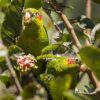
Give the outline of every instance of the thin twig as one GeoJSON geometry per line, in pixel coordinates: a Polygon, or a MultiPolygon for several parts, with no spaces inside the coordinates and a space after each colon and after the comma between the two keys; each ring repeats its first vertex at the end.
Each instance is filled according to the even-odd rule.
{"type": "MultiPolygon", "coordinates": [[[[12,77],[13,77],[15,84],[17,88],[20,93],[22,92],[22,88],[16,74],[14,70],[10,61],[7,53],[4,54],[6,55],[3,55],[5,58],[7,65],[8,68],[12,77]]],[[[1,35],[0,38],[0,48],[4,48],[5,51],[6,48],[3,44],[2,40],[1,39],[1,35]]],[[[6,49],[5,53],[7,51],[6,49]]]]}
{"type": "Polygon", "coordinates": [[[91,2],[93,1],[89,0],[86,0],[86,16],[89,18],[91,18],[91,2]]]}
{"type": "MultiPolygon", "coordinates": [[[[93,1],[89,0],[86,0],[86,16],[89,18],[91,18],[91,2],[93,1]]],[[[86,29],[86,33],[89,34],[91,33],[91,29],[86,29]]],[[[85,41],[87,45],[90,45],[90,43],[87,38],[86,41],[85,41]]]]}
{"type": "Polygon", "coordinates": [[[98,86],[98,80],[94,73],[89,69],[88,70],[88,67],[86,71],[92,83],[95,87],[96,89],[98,86]]]}
{"type": "MultiPolygon", "coordinates": [[[[92,71],[88,69],[86,70],[88,71],[86,71],[90,79],[96,88],[98,88],[98,81],[96,77],[92,71]]],[[[91,5],[92,1],[90,0],[86,0],[86,16],[89,18],[91,18],[91,5]]],[[[91,33],[91,29],[87,29],[86,31],[88,35],[89,34],[91,33]]],[[[89,44],[86,38],[86,42],[90,45],[90,42],[89,44]]]]}
{"type": "MultiPolygon", "coordinates": [[[[90,79],[90,80],[96,89],[100,88],[98,79],[97,78],[93,72],[88,68],[87,68],[85,64],[82,64],[80,68],[80,71],[84,72],[82,73],[87,73],[90,79]]],[[[81,78],[82,78],[82,77],[81,76],[81,78]]],[[[81,79],[80,78],[80,80],[81,80],[81,79]]]]}
{"type": "Polygon", "coordinates": [[[61,13],[58,13],[61,18],[63,21],[67,30],[69,31],[73,44],[77,46],[79,48],[81,48],[82,47],[77,37],[73,27],[66,16],[63,12],[59,12],[61,13]]]}
{"type": "Polygon", "coordinates": [[[9,59],[8,55],[5,56],[5,57],[7,64],[7,66],[11,74],[11,75],[13,78],[15,82],[15,84],[17,88],[20,93],[22,92],[22,88],[19,81],[15,72],[9,59]]]}
{"type": "Polygon", "coordinates": [[[65,25],[66,28],[70,34],[73,44],[79,48],[81,48],[82,47],[77,37],[73,27],[66,16],[63,12],[62,6],[61,8],[60,6],[57,2],[56,0],[46,0],[48,1],[44,1],[50,6],[52,6],[50,7],[54,9],[54,10],[60,17],[63,21],[65,25]]]}

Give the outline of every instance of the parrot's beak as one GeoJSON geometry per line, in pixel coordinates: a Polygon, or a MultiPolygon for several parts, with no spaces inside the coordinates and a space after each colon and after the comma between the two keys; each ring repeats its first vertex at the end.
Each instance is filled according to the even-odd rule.
{"type": "Polygon", "coordinates": [[[38,15],[37,17],[41,22],[42,18],[42,15],[38,15]]]}
{"type": "Polygon", "coordinates": [[[31,14],[28,12],[26,12],[24,17],[25,23],[30,23],[31,21],[31,14]]]}

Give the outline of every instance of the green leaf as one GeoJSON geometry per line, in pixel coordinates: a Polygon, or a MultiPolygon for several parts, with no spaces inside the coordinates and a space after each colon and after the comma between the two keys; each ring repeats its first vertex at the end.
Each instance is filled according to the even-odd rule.
{"type": "Polygon", "coordinates": [[[0,49],[0,57],[5,57],[6,56],[8,52],[6,47],[5,46],[1,46],[0,49]]]}
{"type": "Polygon", "coordinates": [[[0,73],[0,81],[5,84],[9,83],[7,82],[13,83],[13,81],[11,77],[10,76],[10,72],[8,70],[4,71],[1,75],[0,73]]]}
{"type": "Polygon", "coordinates": [[[12,93],[6,93],[4,91],[0,97],[0,100],[16,100],[14,95],[10,94],[12,93]]]}
{"type": "Polygon", "coordinates": [[[67,100],[82,100],[82,99],[78,97],[75,93],[71,91],[68,91],[63,94],[67,100]]]}
{"type": "Polygon", "coordinates": [[[100,30],[95,33],[95,37],[94,44],[95,46],[100,48],[100,30]]]}
{"type": "Polygon", "coordinates": [[[95,100],[93,99],[92,99],[87,95],[80,94],[76,93],[73,91],[68,91],[64,93],[65,98],[64,100],[66,100],[66,99],[69,100],[95,100]]]}
{"type": "Polygon", "coordinates": [[[56,41],[61,42],[67,42],[71,41],[70,35],[65,33],[63,34],[59,34],[59,37],[55,39],[56,41]]]}
{"type": "Polygon", "coordinates": [[[47,96],[45,89],[39,84],[34,82],[32,83],[31,83],[25,86],[22,93],[23,100],[47,100],[46,96],[47,96]]]}
{"type": "Polygon", "coordinates": [[[11,45],[11,47],[10,45],[8,49],[9,51],[10,56],[11,55],[16,54],[24,52],[23,51],[21,48],[16,45],[11,45]]]}
{"type": "MultiPolygon", "coordinates": [[[[0,12],[0,27],[1,27],[1,26],[4,20],[5,14],[3,12],[0,12]]],[[[1,28],[0,28],[1,29],[1,28]]]]}
{"type": "Polygon", "coordinates": [[[10,5],[11,1],[12,0],[0,0],[0,7],[3,8],[8,7],[10,5]]]}
{"type": "Polygon", "coordinates": [[[34,8],[39,9],[42,5],[41,0],[25,0],[25,8],[34,8]]]}
{"type": "Polygon", "coordinates": [[[45,54],[43,55],[37,56],[36,58],[37,60],[44,59],[49,59],[60,58],[55,55],[51,54],[45,54]]]}
{"type": "Polygon", "coordinates": [[[62,77],[57,77],[56,79],[51,81],[50,84],[50,94],[52,95],[53,99],[54,100],[62,100],[63,96],[63,94],[66,90],[67,92],[70,87],[71,81],[72,80],[70,76],[68,75],[66,75],[62,77]]]}
{"type": "MultiPolygon", "coordinates": [[[[1,28],[4,21],[5,15],[3,12],[0,12],[0,34],[1,34],[1,28]]],[[[1,35],[0,35],[0,39],[1,39],[1,35]]]]}
{"type": "Polygon", "coordinates": [[[0,57],[0,67],[1,71],[5,71],[3,70],[7,69],[6,62],[4,57],[0,57]]]}
{"type": "Polygon", "coordinates": [[[2,83],[6,84],[6,83],[11,81],[11,79],[9,77],[0,75],[0,79],[2,82],[2,83]]]}
{"type": "Polygon", "coordinates": [[[59,48],[62,43],[58,43],[56,44],[51,44],[42,49],[41,53],[42,51],[42,54],[45,54],[55,50],[59,48]]]}
{"type": "Polygon", "coordinates": [[[4,22],[2,26],[1,32],[1,36],[3,40],[4,44],[8,46],[8,45],[13,44],[16,42],[16,38],[19,34],[22,28],[22,4],[21,0],[13,0],[11,4],[7,10],[6,8],[6,14],[4,22]]]}
{"type": "Polygon", "coordinates": [[[24,87],[22,95],[23,99],[28,99],[34,97],[35,93],[36,93],[36,89],[37,89],[35,85],[34,84],[30,84],[24,87]]]}
{"type": "Polygon", "coordinates": [[[92,46],[88,46],[88,47],[81,48],[79,51],[79,56],[80,54],[81,59],[83,62],[84,63],[94,71],[98,79],[100,79],[100,49],[96,49],[98,48],[92,46]]]}

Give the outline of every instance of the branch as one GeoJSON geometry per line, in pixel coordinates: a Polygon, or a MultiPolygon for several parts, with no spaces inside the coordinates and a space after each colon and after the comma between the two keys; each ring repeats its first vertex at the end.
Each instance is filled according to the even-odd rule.
{"type": "Polygon", "coordinates": [[[86,16],[89,18],[91,18],[91,2],[93,1],[89,0],[86,0],[86,16]]]}
{"type": "Polygon", "coordinates": [[[73,44],[77,46],[79,48],[81,48],[82,47],[77,37],[73,27],[66,16],[63,12],[61,12],[59,13],[58,11],[59,16],[60,16],[64,23],[66,28],[70,34],[73,44]]]}
{"type": "Polygon", "coordinates": [[[66,28],[70,34],[73,44],[79,48],[81,48],[82,47],[77,37],[73,27],[66,16],[63,12],[63,8],[61,7],[60,6],[56,1],[57,0],[47,0],[45,1],[51,8],[55,9],[54,10],[60,17],[63,21],[65,25],[66,28]]]}
{"type": "Polygon", "coordinates": [[[3,44],[2,40],[1,39],[0,37],[0,48],[2,51],[2,48],[5,53],[3,55],[5,58],[7,65],[8,68],[12,77],[13,77],[15,84],[17,88],[20,93],[22,92],[22,88],[16,74],[13,68],[8,56],[6,48],[3,44]]]}
{"type": "Polygon", "coordinates": [[[98,80],[94,73],[89,69],[87,68],[86,72],[88,75],[92,83],[92,85],[93,83],[96,88],[98,87],[98,80]]]}
{"type": "MultiPolygon", "coordinates": [[[[95,75],[94,74],[94,73],[89,70],[87,70],[88,75],[90,79],[97,88],[98,86],[98,80],[97,80],[95,75]]],[[[91,6],[92,0],[86,0],[86,16],[89,18],[91,18],[91,6]]],[[[88,39],[85,40],[85,41],[87,45],[91,45],[88,39]]],[[[90,34],[91,33],[91,29],[87,29],[86,32],[88,34],[90,34]]]]}
{"type": "MultiPolygon", "coordinates": [[[[91,2],[93,1],[89,0],[86,0],[86,16],[89,18],[91,18],[91,2]]],[[[86,31],[89,35],[91,33],[91,29],[87,29],[86,31]]]]}
{"type": "MultiPolygon", "coordinates": [[[[0,31],[0,48],[3,52],[2,56],[5,57],[5,58],[7,65],[8,68],[12,77],[14,80],[17,90],[21,93],[22,92],[22,88],[16,74],[11,63],[8,55],[8,51],[6,47],[4,46],[1,36],[1,29],[0,31]]],[[[24,1],[25,0],[23,0],[23,1],[24,1]]]]}
{"type": "MultiPolygon", "coordinates": [[[[96,77],[92,71],[88,69],[86,71],[89,77],[92,82],[96,87],[96,88],[100,88],[98,86],[98,81],[96,77]]],[[[93,1],[89,0],[86,0],[86,16],[89,18],[91,18],[91,2],[93,1]]],[[[92,30],[88,29],[85,31],[89,34],[92,32],[90,31],[92,30]]],[[[86,43],[90,45],[90,44],[86,38],[86,43]]]]}
{"type": "MultiPolygon", "coordinates": [[[[89,18],[91,18],[91,2],[93,1],[89,0],[86,0],[86,16],[89,18]]],[[[86,29],[86,34],[90,34],[91,33],[91,29],[86,29]]],[[[90,42],[87,38],[85,41],[86,45],[90,45],[90,42]]]]}
{"type": "MultiPolygon", "coordinates": [[[[95,92],[100,92],[100,83],[95,75],[90,69],[86,67],[87,66],[83,64],[82,66],[81,64],[80,71],[84,72],[82,73],[87,73],[92,83],[96,89],[95,88],[95,92]]],[[[81,76],[81,78],[82,78],[82,77],[81,76]]]]}
{"type": "Polygon", "coordinates": [[[20,93],[22,92],[22,88],[16,74],[13,68],[9,59],[8,55],[5,56],[5,57],[7,64],[7,66],[11,74],[11,75],[13,78],[15,82],[15,84],[17,88],[20,93]]]}

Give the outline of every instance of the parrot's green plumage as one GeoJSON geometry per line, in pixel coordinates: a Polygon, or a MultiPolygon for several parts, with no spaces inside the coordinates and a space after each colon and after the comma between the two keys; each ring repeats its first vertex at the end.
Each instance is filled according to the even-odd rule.
{"type": "MultiPolygon", "coordinates": [[[[17,41],[17,45],[22,49],[23,49],[26,54],[31,54],[35,56],[36,57],[42,54],[41,53],[41,52],[44,47],[48,45],[49,41],[48,43],[48,36],[46,31],[43,25],[43,20],[41,15],[39,11],[33,8],[28,8],[24,10],[23,15],[24,13],[23,18],[23,22],[24,28],[17,41]]],[[[44,62],[43,60],[39,60],[39,62],[38,60],[36,66],[38,66],[38,69],[35,70],[34,73],[36,76],[43,72],[44,72],[45,69],[44,62]]]]}
{"type": "MultiPolygon", "coordinates": [[[[69,74],[67,75],[71,75],[72,79],[72,81],[71,88],[75,88],[76,84],[77,84],[78,74],[79,68],[79,64],[76,59],[71,57],[59,56],[51,54],[47,54],[39,56],[38,55],[37,59],[43,59],[47,58],[48,59],[46,72],[45,73],[51,76],[52,75],[55,77],[63,76],[69,74]]],[[[43,75],[42,79],[45,75],[41,74],[43,75]]],[[[44,81],[43,79],[42,81],[44,81]]]]}
{"type": "Polygon", "coordinates": [[[39,11],[33,8],[28,8],[24,10],[24,14],[23,19],[24,28],[21,34],[18,39],[17,44],[17,45],[23,49],[25,53],[29,54],[29,53],[35,56],[35,57],[39,55],[41,55],[41,51],[44,47],[48,45],[48,36],[46,31],[43,25],[43,22],[42,17],[39,12],[39,11]]]}

